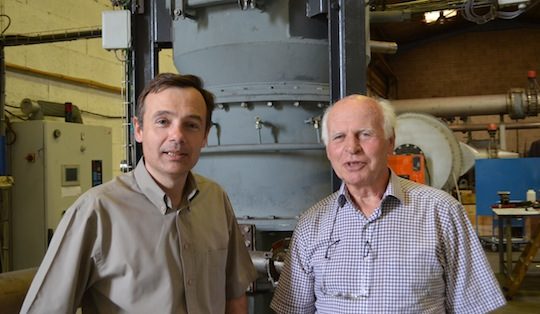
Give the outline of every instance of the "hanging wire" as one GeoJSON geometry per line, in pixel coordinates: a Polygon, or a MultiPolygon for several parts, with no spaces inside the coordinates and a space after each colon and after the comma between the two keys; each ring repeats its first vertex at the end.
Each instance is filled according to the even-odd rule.
{"type": "Polygon", "coordinates": [[[8,21],[8,23],[0,33],[0,35],[3,35],[7,30],[9,28],[11,24],[11,19],[8,15],[4,14],[0,14],[0,18],[6,18],[8,21]]]}

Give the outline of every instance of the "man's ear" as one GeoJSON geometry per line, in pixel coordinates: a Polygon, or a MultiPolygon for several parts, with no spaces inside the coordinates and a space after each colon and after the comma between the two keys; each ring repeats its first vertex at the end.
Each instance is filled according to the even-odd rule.
{"type": "Polygon", "coordinates": [[[137,117],[133,117],[134,133],[135,138],[138,143],[142,143],[142,137],[143,139],[142,132],[142,126],[137,117]]]}
{"type": "Polygon", "coordinates": [[[389,149],[388,153],[389,155],[393,154],[395,146],[395,138],[396,140],[395,134],[393,135],[388,139],[389,143],[389,149]]]}

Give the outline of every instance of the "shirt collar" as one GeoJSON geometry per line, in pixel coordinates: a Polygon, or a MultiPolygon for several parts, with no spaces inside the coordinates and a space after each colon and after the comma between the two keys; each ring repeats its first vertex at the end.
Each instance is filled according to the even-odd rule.
{"type": "Polygon", "coordinates": [[[404,198],[404,194],[403,189],[399,180],[399,177],[393,172],[395,171],[390,170],[390,179],[385,192],[383,196],[383,201],[386,197],[391,196],[397,199],[401,202],[403,202],[404,198]]]}
{"type": "MultiPolygon", "coordinates": [[[[168,213],[172,208],[171,201],[164,191],[162,190],[149,173],[145,166],[143,156],[138,163],[134,171],[134,176],[136,181],[142,192],[155,207],[163,214],[168,213]]],[[[179,209],[188,208],[189,210],[189,203],[195,198],[198,193],[198,187],[195,178],[191,172],[189,171],[184,188],[185,193],[183,194],[183,198],[179,209]],[[185,194],[188,197],[184,197],[185,194]]]]}
{"type": "MultiPolygon", "coordinates": [[[[381,207],[386,201],[388,197],[397,199],[401,203],[404,199],[404,193],[398,177],[391,169],[389,169],[390,173],[390,178],[387,186],[382,198],[381,207]]],[[[349,193],[344,182],[342,182],[339,191],[338,195],[344,194],[346,197],[348,203],[351,203],[349,193]]]]}

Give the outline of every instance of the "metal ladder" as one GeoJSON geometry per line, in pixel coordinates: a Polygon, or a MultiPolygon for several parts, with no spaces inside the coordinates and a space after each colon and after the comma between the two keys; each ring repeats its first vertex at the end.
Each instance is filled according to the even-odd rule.
{"type": "Polygon", "coordinates": [[[530,241],[526,246],[519,258],[516,264],[513,268],[511,274],[507,277],[506,282],[503,288],[505,290],[505,294],[508,299],[511,299],[519,289],[526,274],[528,269],[540,247],[540,224],[538,224],[533,231],[530,241]]]}

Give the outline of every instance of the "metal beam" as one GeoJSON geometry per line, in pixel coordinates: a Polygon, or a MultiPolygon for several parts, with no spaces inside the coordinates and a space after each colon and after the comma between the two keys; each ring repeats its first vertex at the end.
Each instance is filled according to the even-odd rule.
{"type": "Polygon", "coordinates": [[[367,74],[366,49],[366,26],[365,1],[361,0],[329,0],[329,22],[330,85],[330,97],[332,103],[348,95],[357,93],[362,94],[366,94],[366,78],[367,74]]]}
{"type": "MultiPolygon", "coordinates": [[[[366,31],[365,0],[328,0],[328,24],[330,73],[329,77],[330,93],[330,102],[333,103],[346,96],[352,94],[366,94],[367,67],[366,56],[366,31]]],[[[341,182],[333,171],[331,182],[334,191],[338,190],[341,182]]]]}

